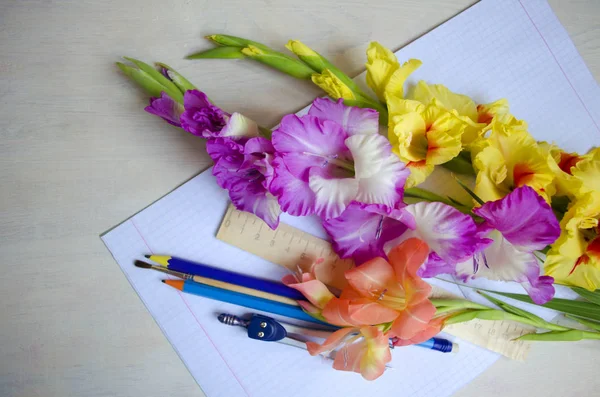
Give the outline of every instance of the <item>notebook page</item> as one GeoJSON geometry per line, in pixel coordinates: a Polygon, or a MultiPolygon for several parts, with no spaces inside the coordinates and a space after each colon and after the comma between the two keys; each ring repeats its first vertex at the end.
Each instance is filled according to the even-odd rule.
{"type": "MultiPolygon", "coordinates": [[[[497,355],[462,342],[459,355],[442,354],[415,347],[400,348],[394,352],[394,367],[375,382],[366,382],[356,375],[329,370],[331,364],[309,356],[305,352],[280,345],[248,340],[241,329],[224,326],[214,320],[215,315],[223,311],[239,314],[248,312],[234,306],[178,293],[159,282],[160,274],[135,268],[132,262],[147,253],[168,253],[222,267],[278,279],[285,270],[217,241],[214,237],[227,204],[227,193],[218,188],[208,170],[104,235],[103,240],[175,349],[208,396],[254,395],[324,395],[343,393],[352,396],[367,393],[392,392],[396,395],[435,396],[449,395],[477,376],[497,359],[497,355]]],[[[543,1],[484,0],[396,53],[401,61],[413,57],[423,60],[424,64],[413,77],[447,85],[452,90],[470,95],[478,102],[488,102],[503,97],[509,98],[515,115],[528,121],[532,134],[539,139],[552,140],[569,150],[584,151],[599,141],[600,93],[596,83],[548,5],[543,1]]],[[[320,227],[309,219],[285,217],[281,221],[318,235],[320,227]]],[[[438,187],[446,180],[444,176],[430,180],[438,187]]]]}
{"type": "MultiPolygon", "coordinates": [[[[401,385],[404,395],[441,396],[449,395],[484,370],[497,359],[498,355],[461,341],[459,354],[444,354],[417,347],[398,348],[394,352],[393,368],[375,382],[366,382],[357,374],[339,372],[330,368],[332,363],[319,357],[312,357],[305,351],[278,344],[249,340],[242,328],[225,326],[215,319],[220,312],[227,312],[242,315],[251,310],[232,305],[182,293],[161,283],[164,274],[134,267],[133,261],[148,253],[168,253],[180,257],[194,259],[207,264],[277,280],[285,273],[284,269],[218,240],[214,236],[228,205],[227,194],[217,186],[209,169],[103,236],[103,240],[150,312],[207,396],[281,396],[332,395],[340,393],[349,396],[370,395],[377,393],[397,393],[401,385]]],[[[298,222],[299,218],[285,217],[281,220],[316,234],[323,232],[316,218],[304,218],[304,222],[298,222]]]]}

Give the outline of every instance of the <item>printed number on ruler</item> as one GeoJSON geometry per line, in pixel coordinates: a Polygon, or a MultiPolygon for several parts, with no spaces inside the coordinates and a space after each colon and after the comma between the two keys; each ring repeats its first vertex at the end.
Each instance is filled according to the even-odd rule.
{"type": "Polygon", "coordinates": [[[220,240],[251,253],[271,262],[285,267],[296,272],[298,264],[307,264],[321,257],[325,261],[317,267],[317,277],[326,283],[335,287],[339,287],[339,276],[343,276],[343,272],[353,267],[353,260],[339,258],[332,249],[330,243],[286,224],[280,223],[276,230],[270,229],[261,219],[250,213],[238,211],[231,204],[227,210],[216,237],[220,240]]]}

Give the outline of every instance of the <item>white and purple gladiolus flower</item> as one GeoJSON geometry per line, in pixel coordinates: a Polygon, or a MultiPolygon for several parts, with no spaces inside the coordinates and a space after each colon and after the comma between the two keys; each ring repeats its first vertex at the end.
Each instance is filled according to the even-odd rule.
{"type": "Polygon", "coordinates": [[[341,257],[354,259],[358,265],[374,257],[385,257],[389,250],[409,238],[416,237],[426,242],[431,249],[427,260],[419,270],[419,276],[427,277],[446,272],[453,272],[456,264],[470,258],[482,241],[477,234],[477,227],[472,218],[450,206],[437,202],[430,203],[422,202],[388,212],[376,205],[362,205],[352,204],[337,218],[324,221],[324,227],[332,239],[335,250],[341,257]]]}
{"type": "Polygon", "coordinates": [[[466,280],[473,278],[482,277],[492,280],[507,281],[515,281],[521,284],[535,303],[543,304],[551,300],[554,295],[553,278],[549,276],[542,276],[539,262],[533,251],[541,250],[556,240],[560,233],[559,223],[546,201],[527,185],[518,188],[500,200],[488,202],[472,211],[484,220],[478,231],[479,236],[488,240],[487,244],[469,260],[461,263],[456,267],[456,275],[466,280]]]}
{"type": "Polygon", "coordinates": [[[379,204],[386,213],[402,205],[404,183],[409,173],[404,164],[392,153],[389,141],[378,133],[378,114],[375,110],[344,106],[342,100],[335,102],[326,99],[316,99],[306,116],[286,115],[279,126],[273,133],[272,140],[276,153],[274,163],[274,175],[270,190],[278,199],[282,209],[291,215],[302,216],[316,213],[325,220],[338,217],[351,203],[366,204],[379,204]]]}

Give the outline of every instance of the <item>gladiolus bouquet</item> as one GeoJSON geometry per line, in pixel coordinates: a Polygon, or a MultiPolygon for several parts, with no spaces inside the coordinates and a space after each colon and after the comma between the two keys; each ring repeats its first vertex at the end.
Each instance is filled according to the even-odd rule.
{"type": "Polygon", "coordinates": [[[214,35],[207,37],[219,46],[187,58],[248,58],[300,79],[308,80],[322,88],[331,99],[316,98],[305,116],[285,115],[275,130],[262,127],[238,112],[229,113],[214,104],[179,73],[162,63],[158,69],[128,57],[134,66],[117,63],[121,70],[152,96],[146,111],[189,133],[206,139],[206,150],[214,162],[213,173],[219,186],[227,190],[235,208],[253,213],[275,230],[282,212],[297,216],[318,215],[339,257],[353,259],[356,267],[339,276],[341,289],[326,285],[316,277],[319,261],[282,281],[303,293],[307,300],[299,302],[305,311],[318,319],[341,328],[322,344],[307,343],[311,355],[336,349],[335,369],[359,372],[369,381],[380,376],[391,357],[389,345],[400,346],[426,341],[446,325],[474,319],[518,321],[548,332],[524,335],[521,339],[534,340],[600,339],[600,292],[594,292],[600,285],[600,150],[596,148],[585,154],[567,153],[551,143],[539,142],[529,133],[526,122],[513,116],[505,99],[482,105],[441,85],[422,82],[405,88],[406,78],[422,64],[413,58],[401,64],[392,52],[376,42],[367,48],[366,81],[372,92],[366,92],[328,60],[297,40],[286,45],[296,58],[256,42],[232,36],[214,35]],[[554,324],[484,293],[497,309],[464,300],[430,300],[430,285],[422,279],[449,273],[466,283],[476,278],[519,283],[527,294],[500,294],[567,313],[586,329],[576,329],[554,324]],[[473,200],[465,203],[419,187],[438,166],[448,169],[473,200]],[[587,301],[554,299],[555,283],[570,286],[587,301]]]}

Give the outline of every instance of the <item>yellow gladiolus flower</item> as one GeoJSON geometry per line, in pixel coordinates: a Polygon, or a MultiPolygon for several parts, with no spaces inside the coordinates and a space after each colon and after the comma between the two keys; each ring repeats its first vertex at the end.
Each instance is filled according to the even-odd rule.
{"type": "Polygon", "coordinates": [[[367,70],[366,81],[369,86],[376,94],[381,101],[386,101],[386,95],[395,96],[402,98],[404,94],[404,84],[409,75],[415,71],[422,63],[419,59],[411,59],[401,66],[400,65],[395,55],[388,49],[376,42],[371,42],[367,50],[367,59],[366,68],[367,70]]]}
{"type": "Polygon", "coordinates": [[[583,159],[578,154],[565,152],[556,146],[540,141],[539,146],[542,153],[546,154],[548,160],[548,164],[555,177],[553,184],[557,196],[567,196],[572,198],[580,194],[582,183],[579,179],[572,175],[571,169],[583,159]]]}
{"type": "Polygon", "coordinates": [[[356,99],[355,95],[351,89],[345,84],[334,74],[328,69],[324,69],[322,73],[318,74],[316,73],[312,75],[312,82],[322,89],[332,98],[336,100],[340,98],[347,99],[356,99]]]}
{"type": "Polygon", "coordinates": [[[472,145],[472,152],[473,165],[477,173],[476,182],[474,192],[485,201],[493,201],[503,197],[517,187],[527,185],[534,189],[548,201],[550,196],[554,193],[552,184],[554,176],[548,164],[547,156],[542,153],[533,137],[525,131],[517,130],[509,134],[494,124],[489,138],[481,139],[472,145]]]}
{"type": "Polygon", "coordinates": [[[591,150],[586,154],[570,168],[571,174],[580,181],[582,185],[580,192],[582,194],[589,192],[596,192],[600,193],[600,148],[596,148],[591,150]]]}
{"type": "Polygon", "coordinates": [[[600,239],[598,226],[600,215],[600,192],[588,192],[573,203],[561,222],[562,233],[560,237],[553,245],[547,256],[545,263],[545,273],[553,277],[557,283],[582,287],[592,291],[600,287],[600,239]]]}
{"type": "Polygon", "coordinates": [[[455,113],[457,117],[465,123],[465,130],[462,136],[462,141],[464,145],[468,145],[480,137],[486,124],[477,122],[478,116],[476,104],[471,98],[465,95],[454,93],[445,86],[440,84],[436,84],[430,85],[423,81],[419,81],[417,85],[408,93],[408,98],[416,100],[428,105],[435,99],[438,106],[444,109],[455,113]]]}
{"type": "Polygon", "coordinates": [[[411,174],[407,181],[407,187],[411,187],[424,181],[433,170],[435,165],[442,164],[457,156],[462,149],[461,138],[465,125],[454,114],[437,106],[437,102],[434,98],[431,104],[426,106],[417,101],[401,99],[395,96],[388,96],[388,109],[390,113],[388,136],[394,152],[404,161],[411,170],[411,174]]]}

